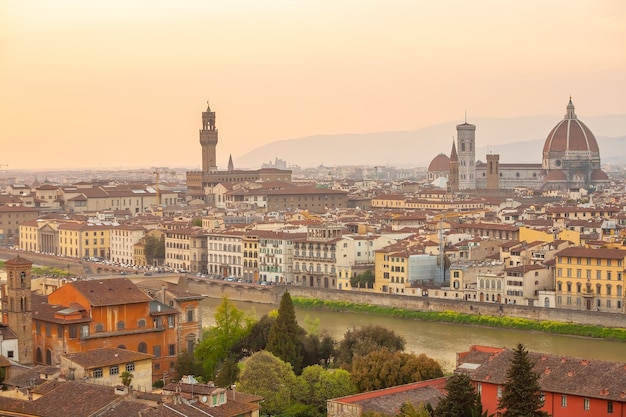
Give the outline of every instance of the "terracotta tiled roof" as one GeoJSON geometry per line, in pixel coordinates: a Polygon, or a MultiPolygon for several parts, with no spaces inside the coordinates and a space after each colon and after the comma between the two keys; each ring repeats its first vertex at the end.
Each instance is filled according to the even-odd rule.
{"type": "Polygon", "coordinates": [[[602,248],[596,249],[581,247],[570,247],[560,251],[555,254],[555,256],[564,257],[596,258],[607,259],[615,259],[622,260],[626,258],[626,250],[602,248]]]}
{"type": "Polygon", "coordinates": [[[10,259],[5,262],[5,265],[10,266],[29,266],[33,264],[33,262],[29,260],[18,255],[17,257],[10,259]]]}
{"type": "MultiPolygon", "coordinates": [[[[539,384],[542,391],[573,395],[590,398],[598,398],[623,402],[624,400],[621,396],[626,386],[626,364],[622,363],[596,360],[588,360],[580,358],[533,352],[529,352],[528,357],[534,364],[534,371],[539,374],[539,384]]],[[[474,352],[476,354],[460,355],[460,364],[474,364],[469,367],[460,367],[468,371],[473,381],[502,385],[506,382],[506,375],[513,356],[513,350],[505,349],[500,352],[474,352]]]]}
{"type": "Polygon", "coordinates": [[[138,303],[146,303],[153,300],[127,278],[116,278],[114,279],[90,280],[73,282],[65,284],[73,287],[89,300],[90,304],[94,307],[138,303]]]}
{"type": "Polygon", "coordinates": [[[50,417],[85,417],[90,416],[120,397],[114,393],[114,388],[98,385],[74,381],[67,381],[63,382],[53,381],[54,387],[53,391],[35,401],[26,403],[32,411],[34,415],[50,417]]]}
{"type": "Polygon", "coordinates": [[[402,404],[408,402],[416,405],[430,403],[434,408],[438,404],[440,399],[445,395],[443,391],[448,378],[438,378],[399,386],[333,399],[331,401],[339,403],[357,404],[361,406],[363,412],[377,412],[386,415],[395,415],[402,404]]]}
{"type": "Polygon", "coordinates": [[[94,349],[83,352],[79,352],[62,355],[68,359],[86,369],[91,369],[125,363],[141,361],[153,358],[153,355],[145,353],[141,353],[124,349],[114,348],[101,348],[97,349],[94,349]]]}

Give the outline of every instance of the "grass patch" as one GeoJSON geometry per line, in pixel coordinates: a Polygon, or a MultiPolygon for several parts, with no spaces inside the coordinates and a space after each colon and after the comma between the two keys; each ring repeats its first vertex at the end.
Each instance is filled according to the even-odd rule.
{"type": "Polygon", "coordinates": [[[514,317],[471,314],[461,313],[449,310],[440,312],[409,310],[409,309],[380,306],[365,304],[355,304],[343,301],[324,300],[300,297],[292,297],[293,305],[300,308],[323,309],[334,311],[346,311],[392,317],[418,320],[435,321],[462,324],[536,331],[558,334],[579,336],[614,340],[621,341],[626,341],[626,328],[609,328],[598,326],[552,321],[540,321],[514,317]]]}

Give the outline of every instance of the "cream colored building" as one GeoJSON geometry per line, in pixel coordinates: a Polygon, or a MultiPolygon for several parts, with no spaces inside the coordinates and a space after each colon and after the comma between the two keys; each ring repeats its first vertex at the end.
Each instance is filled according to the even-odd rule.
{"type": "Polygon", "coordinates": [[[145,228],[133,225],[122,225],[110,227],[110,261],[122,264],[131,265],[135,265],[135,254],[134,252],[135,246],[146,234],[145,228]]]}
{"type": "Polygon", "coordinates": [[[243,277],[243,249],[243,238],[246,233],[239,231],[226,231],[220,232],[207,233],[207,256],[208,257],[207,270],[209,274],[217,274],[226,277],[235,277],[239,279],[243,277]]]}
{"type": "Polygon", "coordinates": [[[117,386],[122,384],[121,375],[126,371],[132,374],[131,386],[136,390],[147,392],[152,390],[152,361],[153,355],[116,348],[100,348],[86,351],[66,354],[60,356],[61,362],[61,373],[69,380],[85,381],[96,384],[110,386],[117,386]]]}
{"type": "MultiPolygon", "coordinates": [[[[66,212],[73,213],[93,212],[107,210],[128,210],[134,214],[142,213],[150,208],[157,206],[157,191],[153,187],[137,186],[98,187],[88,186],[69,186],[58,188],[58,195],[59,202],[66,212]]],[[[178,203],[178,194],[175,192],[160,190],[160,199],[162,205],[172,205],[178,203]]]]}
{"type": "Polygon", "coordinates": [[[368,233],[364,234],[345,235],[337,243],[337,288],[341,290],[351,290],[350,281],[352,277],[369,270],[374,274],[375,251],[396,242],[397,240],[382,236],[368,233]]]}
{"type": "Polygon", "coordinates": [[[191,271],[191,259],[192,239],[194,236],[205,235],[204,229],[197,227],[186,227],[184,228],[176,228],[170,229],[165,232],[165,266],[178,270],[187,271],[191,271]]]}

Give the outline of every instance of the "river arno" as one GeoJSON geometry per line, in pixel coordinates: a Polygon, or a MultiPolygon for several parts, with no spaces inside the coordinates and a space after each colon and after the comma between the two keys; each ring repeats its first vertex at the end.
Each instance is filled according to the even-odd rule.
{"type": "MultiPolygon", "coordinates": [[[[380,325],[393,330],[406,339],[406,350],[417,354],[422,353],[437,360],[447,373],[453,369],[457,352],[465,351],[473,344],[503,347],[513,347],[521,341],[529,350],[554,354],[592,359],[626,362],[626,342],[620,342],[550,334],[544,333],[430,322],[385,317],[347,312],[334,312],[322,310],[296,309],[298,323],[305,328],[305,318],[319,319],[319,329],[328,331],[336,340],[340,340],[348,328],[365,326],[369,324],[380,325]]],[[[215,307],[221,303],[221,299],[209,298],[202,301],[203,326],[213,326],[215,307]]],[[[257,303],[233,302],[240,309],[260,317],[278,306],[257,303]]]]}

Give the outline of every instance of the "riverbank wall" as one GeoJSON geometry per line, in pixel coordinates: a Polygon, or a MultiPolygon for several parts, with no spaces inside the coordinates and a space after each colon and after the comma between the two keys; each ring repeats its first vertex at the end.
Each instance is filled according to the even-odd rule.
{"type": "Polygon", "coordinates": [[[461,300],[440,299],[402,295],[393,295],[352,291],[344,291],[328,289],[293,286],[270,286],[246,285],[209,280],[199,280],[187,278],[187,290],[215,298],[222,298],[225,294],[232,300],[238,301],[273,304],[278,305],[284,291],[288,291],[292,297],[313,298],[317,299],[406,309],[410,310],[440,312],[451,311],[468,314],[486,315],[499,317],[504,316],[542,321],[550,321],[607,327],[626,328],[626,315],[593,311],[585,311],[490,303],[484,303],[461,300]]]}

